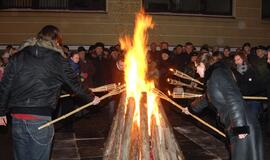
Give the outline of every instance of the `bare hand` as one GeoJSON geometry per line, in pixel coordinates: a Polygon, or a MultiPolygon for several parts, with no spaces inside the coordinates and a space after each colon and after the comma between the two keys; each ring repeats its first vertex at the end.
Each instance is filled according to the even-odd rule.
{"type": "Polygon", "coordinates": [[[248,134],[239,134],[238,137],[240,139],[244,139],[248,134]]]}
{"type": "Polygon", "coordinates": [[[1,116],[0,119],[0,126],[6,126],[7,125],[7,121],[6,116],[1,116]]]}
{"type": "Polygon", "coordinates": [[[93,105],[96,105],[100,103],[100,98],[96,96],[95,95],[93,102],[92,100],[93,105]]]}
{"type": "Polygon", "coordinates": [[[187,115],[191,114],[190,113],[188,109],[188,107],[184,108],[183,108],[182,112],[186,114],[187,115]]]}

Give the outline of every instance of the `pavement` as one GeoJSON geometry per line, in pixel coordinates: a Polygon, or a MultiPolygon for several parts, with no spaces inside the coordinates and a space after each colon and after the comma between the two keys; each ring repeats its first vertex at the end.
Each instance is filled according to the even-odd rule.
{"type": "MultiPolygon", "coordinates": [[[[90,109],[74,117],[73,130],[66,130],[62,127],[62,123],[60,122],[55,125],[56,130],[53,144],[51,160],[101,160],[103,154],[104,146],[112,121],[112,117],[107,107],[94,107],[96,108],[90,109]]],[[[225,144],[225,139],[219,135],[205,127],[192,118],[181,113],[174,107],[166,103],[163,103],[164,109],[173,129],[176,138],[180,148],[182,151],[186,160],[225,160],[230,158],[225,144]]],[[[11,126],[7,127],[0,127],[0,160],[12,160],[12,148],[11,131],[10,133],[11,126]]],[[[264,126],[263,129],[264,138],[265,160],[270,159],[270,148],[270,138],[264,131],[264,126]]],[[[213,125],[216,126],[214,115],[211,111],[206,111],[204,114],[198,115],[202,118],[213,125]]]]}

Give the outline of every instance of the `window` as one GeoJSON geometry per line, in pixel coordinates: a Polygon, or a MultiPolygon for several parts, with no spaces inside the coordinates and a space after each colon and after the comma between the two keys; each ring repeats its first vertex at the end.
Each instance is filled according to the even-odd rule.
{"type": "Polygon", "coordinates": [[[206,15],[219,15],[232,16],[232,0],[143,0],[143,4],[146,11],[149,12],[158,12],[177,13],[193,14],[206,15]]]}
{"type": "Polygon", "coordinates": [[[106,11],[106,0],[0,0],[0,8],[3,9],[25,9],[44,10],[81,10],[106,11]]]}
{"type": "Polygon", "coordinates": [[[262,0],[262,18],[266,18],[270,19],[270,9],[269,8],[270,4],[270,0],[262,0]]]}

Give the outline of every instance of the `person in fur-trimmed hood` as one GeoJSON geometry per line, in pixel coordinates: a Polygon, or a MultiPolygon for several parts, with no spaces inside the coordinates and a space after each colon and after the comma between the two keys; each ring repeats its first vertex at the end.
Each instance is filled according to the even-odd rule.
{"type": "Polygon", "coordinates": [[[95,105],[98,104],[100,99],[94,95],[91,91],[84,89],[71,68],[60,46],[61,42],[61,37],[59,29],[51,24],[43,28],[38,34],[36,38],[29,39],[22,44],[18,51],[10,60],[5,69],[5,72],[2,80],[0,83],[0,125],[7,125],[6,113],[11,113],[12,119],[12,131],[14,160],[29,160],[33,159],[46,160],[50,159],[50,153],[54,130],[53,126],[38,130],[39,127],[51,120],[51,115],[56,106],[61,87],[64,85],[87,102],[93,101],[95,105]]]}

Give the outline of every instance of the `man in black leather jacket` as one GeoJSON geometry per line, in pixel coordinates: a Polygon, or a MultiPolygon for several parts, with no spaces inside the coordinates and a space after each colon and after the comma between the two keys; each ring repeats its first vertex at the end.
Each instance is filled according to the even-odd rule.
{"type": "MultiPolygon", "coordinates": [[[[260,125],[258,121],[256,116],[252,115],[250,108],[246,106],[245,102],[242,98],[242,96],[233,76],[232,72],[224,63],[220,62],[215,62],[212,56],[205,55],[200,55],[198,59],[197,68],[197,72],[201,77],[205,79],[206,91],[206,96],[197,101],[192,104],[190,109],[194,112],[199,112],[209,105],[207,103],[211,103],[216,110],[220,119],[222,124],[224,124],[228,139],[230,143],[230,152],[232,160],[263,160],[263,147],[261,131],[260,125]]],[[[190,112],[186,109],[184,112],[187,114],[190,112]]]]}
{"type": "Polygon", "coordinates": [[[10,111],[12,118],[12,129],[14,160],[29,160],[33,159],[48,160],[50,156],[51,144],[54,133],[53,125],[38,131],[38,127],[46,123],[51,120],[51,115],[56,106],[62,85],[64,85],[87,102],[93,101],[95,105],[98,104],[100,100],[90,91],[84,89],[68,63],[64,53],[59,45],[61,38],[59,30],[54,26],[48,25],[43,28],[35,38],[30,39],[23,43],[18,52],[12,58],[6,68],[4,76],[0,84],[0,125],[6,125],[6,119],[5,114],[10,111]]]}

